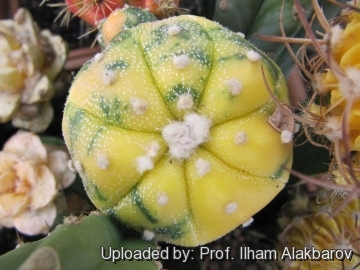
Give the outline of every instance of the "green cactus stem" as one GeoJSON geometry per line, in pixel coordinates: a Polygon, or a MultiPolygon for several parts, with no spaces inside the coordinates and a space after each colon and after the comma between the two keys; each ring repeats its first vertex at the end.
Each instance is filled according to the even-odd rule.
{"type": "Polygon", "coordinates": [[[69,270],[73,269],[86,270],[95,270],[99,269],[106,270],[118,269],[127,270],[157,270],[158,267],[155,261],[150,260],[146,261],[130,260],[119,260],[114,262],[102,259],[102,255],[108,259],[110,247],[113,249],[135,250],[156,249],[155,245],[150,242],[146,242],[137,238],[129,238],[122,234],[117,225],[103,215],[96,212],[86,217],[78,217],[72,216],[65,218],[65,223],[59,226],[47,236],[41,240],[34,242],[22,244],[16,249],[5,254],[0,257],[0,269],[39,270],[37,269],[52,270],[58,269],[69,270]],[[101,246],[105,251],[101,254],[101,246]]]}

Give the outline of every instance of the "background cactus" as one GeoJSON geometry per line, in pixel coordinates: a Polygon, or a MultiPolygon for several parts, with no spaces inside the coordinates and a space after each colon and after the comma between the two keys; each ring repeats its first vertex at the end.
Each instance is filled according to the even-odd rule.
{"type": "MultiPolygon", "coordinates": [[[[351,260],[344,259],[343,261],[337,260],[325,260],[301,261],[279,260],[283,268],[288,269],[354,269],[359,265],[360,261],[357,255],[360,248],[358,241],[360,234],[360,226],[358,222],[359,208],[359,198],[354,199],[338,212],[334,215],[331,214],[342,201],[341,199],[332,200],[328,198],[325,202],[313,195],[310,199],[308,194],[298,195],[291,201],[284,205],[283,210],[283,216],[278,220],[283,231],[279,236],[279,241],[278,248],[281,252],[285,247],[301,249],[305,246],[309,248],[314,247],[320,251],[333,249],[352,250],[354,253],[351,260]],[[320,204],[316,201],[323,201],[320,204]]],[[[322,193],[327,193],[326,189],[318,192],[320,198],[322,193]]]]}
{"type": "Polygon", "coordinates": [[[157,19],[153,14],[146,10],[140,8],[127,6],[126,8],[118,9],[113,12],[105,19],[101,23],[99,27],[99,32],[97,38],[97,40],[102,48],[105,48],[106,46],[111,40],[115,35],[122,31],[136,26],[142,23],[154,21],[157,19]]]}
{"type": "Polygon", "coordinates": [[[130,250],[156,249],[154,244],[130,237],[122,234],[118,227],[105,216],[95,212],[86,217],[78,217],[72,216],[65,218],[65,223],[59,226],[50,234],[41,240],[35,242],[22,244],[16,249],[0,257],[0,269],[75,269],[112,269],[157,270],[160,264],[154,261],[118,261],[115,263],[102,259],[100,252],[101,246],[105,248],[107,257],[109,254],[109,247],[116,249],[120,247],[130,250]]]}
{"type": "Polygon", "coordinates": [[[223,235],[240,224],[245,223],[283,188],[289,174],[283,167],[290,167],[292,160],[292,130],[278,131],[268,122],[268,118],[272,115],[278,106],[273,102],[266,86],[266,81],[275,96],[283,103],[288,103],[287,90],[284,78],[279,69],[274,63],[240,36],[206,19],[192,16],[180,16],[166,20],[143,24],[118,34],[103,52],[97,55],[82,68],[72,85],[65,109],[63,124],[64,137],[71,154],[73,162],[84,181],[85,187],[93,203],[101,210],[129,225],[143,231],[149,231],[158,239],[182,245],[192,246],[206,243],[223,235]],[[283,138],[288,131],[291,137],[283,138]],[[263,159],[260,167],[258,159],[263,159]]]}
{"type": "MultiPolygon", "coordinates": [[[[341,15],[329,22],[318,5],[313,6],[317,10],[316,15],[325,33],[318,39],[307,23],[303,10],[299,15],[309,37],[308,41],[315,49],[314,56],[306,55],[306,44],[300,56],[302,62],[298,61],[301,69],[308,78],[312,90],[311,96],[302,109],[302,117],[301,121],[304,127],[304,132],[308,140],[315,145],[327,149],[331,155],[328,171],[331,176],[329,185],[323,181],[317,181],[318,185],[333,189],[336,196],[342,193],[342,197],[346,197],[345,204],[358,197],[360,190],[355,186],[359,183],[358,172],[358,142],[359,135],[358,100],[359,94],[358,90],[359,80],[359,61],[357,49],[359,41],[357,34],[359,14],[355,4],[347,3],[346,9],[342,10],[341,15]],[[313,137],[314,133],[320,137],[313,137]],[[338,24],[332,23],[333,20],[338,24]]],[[[313,181],[306,176],[302,176],[302,178],[313,181]]],[[[302,7],[296,2],[298,9],[302,7]]]]}
{"type": "MultiPolygon", "coordinates": [[[[265,53],[280,66],[280,67],[287,78],[294,64],[283,41],[279,43],[274,43],[273,40],[269,41],[265,41],[257,36],[259,35],[272,36],[272,37],[281,36],[280,24],[282,23],[287,37],[305,37],[305,32],[303,26],[298,17],[298,13],[293,1],[273,0],[238,1],[236,0],[217,0],[215,5],[212,19],[227,27],[233,31],[238,32],[242,32],[248,40],[265,53]],[[283,22],[281,23],[279,13],[284,2],[283,22]]],[[[330,18],[334,18],[339,11],[338,6],[326,3],[327,1],[320,0],[318,5],[322,6],[324,12],[330,18]]],[[[307,18],[311,19],[314,15],[314,8],[311,0],[300,0],[302,6],[306,13],[307,18]]],[[[301,46],[295,44],[291,47],[296,52],[301,46]]],[[[319,29],[319,25],[316,20],[313,25],[314,29],[319,29]]],[[[339,3],[346,3],[346,0],[340,0],[339,3]]],[[[209,6],[213,3],[207,3],[209,6]]]]}
{"type": "MultiPolygon", "coordinates": [[[[98,26],[102,20],[107,18],[111,13],[117,9],[122,8],[129,6],[137,7],[145,10],[153,14],[158,18],[162,18],[170,16],[170,14],[174,14],[178,10],[179,0],[114,0],[116,1],[108,0],[102,0],[98,1],[88,0],[65,0],[64,4],[65,8],[60,14],[64,13],[63,22],[69,21],[71,12],[75,16],[79,17],[83,20],[89,24],[93,26],[98,26]]],[[[60,4],[51,4],[50,2],[50,6],[58,7],[60,4]]]]}
{"type": "Polygon", "coordinates": [[[358,152],[360,149],[359,114],[358,113],[360,104],[359,100],[359,94],[357,90],[359,84],[358,80],[360,73],[358,68],[360,64],[360,59],[358,53],[358,49],[360,46],[360,37],[358,31],[360,27],[359,19],[360,15],[358,11],[348,8],[343,11],[341,19],[345,25],[344,29],[338,24],[328,29],[325,38],[329,39],[331,50],[331,56],[334,63],[330,64],[329,68],[313,75],[314,87],[317,91],[315,94],[319,96],[324,96],[329,94],[330,98],[329,102],[323,101],[321,103],[309,102],[308,107],[312,114],[308,116],[318,122],[322,122],[318,127],[314,127],[314,132],[320,135],[325,135],[327,139],[335,143],[338,139],[342,145],[348,139],[349,150],[358,152]],[[348,137],[343,137],[341,130],[342,119],[346,119],[348,127],[348,137]]]}
{"type": "Polygon", "coordinates": [[[283,231],[279,237],[280,241],[280,251],[284,246],[299,248],[304,247],[314,247],[321,251],[341,249],[354,252],[350,260],[346,259],[340,260],[287,261],[282,265],[287,269],[297,269],[301,268],[318,269],[356,269],[359,265],[358,249],[359,230],[358,219],[359,190],[357,186],[359,182],[359,171],[358,132],[359,122],[358,113],[359,65],[358,48],[359,11],[355,1],[349,1],[338,17],[328,21],[320,9],[314,3],[314,8],[318,8],[317,17],[321,23],[324,33],[320,39],[311,31],[309,24],[304,18],[304,14],[299,14],[316,53],[312,57],[304,53],[299,57],[304,61],[299,66],[309,79],[312,90],[312,95],[306,103],[302,115],[305,134],[310,142],[329,151],[331,161],[326,175],[317,179],[298,174],[302,178],[309,182],[325,187],[317,193],[317,198],[310,199],[303,196],[298,196],[289,204],[285,208],[284,215],[280,220],[283,231]]]}

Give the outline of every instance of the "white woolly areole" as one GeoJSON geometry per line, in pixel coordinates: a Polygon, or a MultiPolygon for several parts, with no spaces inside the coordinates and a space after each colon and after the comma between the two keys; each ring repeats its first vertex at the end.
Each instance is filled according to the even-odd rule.
{"type": "Polygon", "coordinates": [[[281,142],[284,143],[290,143],[292,141],[293,137],[293,132],[288,130],[283,130],[281,133],[281,142]]]}
{"type": "Polygon", "coordinates": [[[76,170],[74,164],[72,160],[68,160],[68,163],[67,164],[70,171],[75,172],[76,170]]]}
{"type": "Polygon", "coordinates": [[[168,33],[169,35],[174,36],[178,35],[180,33],[181,29],[178,25],[174,24],[175,25],[170,25],[168,29],[168,33]]]}
{"type": "Polygon", "coordinates": [[[147,156],[141,156],[137,158],[136,159],[136,165],[137,171],[141,174],[142,174],[146,171],[152,170],[154,168],[154,164],[151,158],[147,156]]]}
{"type": "Polygon", "coordinates": [[[191,109],[194,105],[193,97],[192,95],[188,93],[184,93],[184,94],[179,95],[177,104],[177,108],[182,110],[191,109]]]}
{"type": "Polygon", "coordinates": [[[225,212],[228,214],[232,214],[237,210],[238,206],[236,202],[232,202],[228,203],[225,207],[225,212]]]}
{"type": "Polygon", "coordinates": [[[243,38],[245,38],[245,34],[241,32],[236,32],[237,35],[243,38]]]}
{"type": "Polygon", "coordinates": [[[153,158],[157,156],[158,154],[159,149],[160,151],[160,144],[156,141],[152,141],[154,142],[150,142],[146,147],[146,152],[147,156],[153,158]]]}
{"type": "Polygon", "coordinates": [[[211,167],[209,162],[201,158],[200,158],[196,160],[195,166],[197,174],[201,177],[203,176],[210,171],[211,167]]]}
{"type": "Polygon", "coordinates": [[[360,69],[352,67],[345,69],[346,77],[347,78],[341,78],[340,81],[339,85],[339,89],[341,93],[344,97],[345,99],[349,99],[352,94],[356,100],[357,99],[360,98],[360,69]]]}
{"type": "Polygon", "coordinates": [[[324,127],[325,130],[327,131],[325,135],[330,141],[335,141],[333,140],[341,139],[342,137],[341,121],[340,118],[336,117],[328,117],[326,120],[324,127]]]}
{"type": "Polygon", "coordinates": [[[253,50],[251,50],[247,52],[246,55],[249,60],[253,62],[254,62],[258,61],[261,57],[259,53],[253,50]]]}
{"type": "Polygon", "coordinates": [[[155,237],[155,233],[149,230],[144,230],[143,233],[142,238],[146,241],[150,241],[155,237]]]}
{"type": "Polygon", "coordinates": [[[130,97],[130,104],[132,109],[135,113],[139,115],[144,114],[147,109],[148,105],[148,103],[146,101],[136,97],[132,97],[131,99],[130,97]]]}
{"type": "Polygon", "coordinates": [[[106,69],[105,70],[102,76],[102,78],[103,82],[107,85],[110,85],[114,83],[116,79],[116,75],[114,71],[106,69]]]}
{"type": "Polygon", "coordinates": [[[77,160],[76,162],[75,160],[74,166],[77,172],[82,172],[83,170],[83,168],[81,162],[77,160]]]}
{"type": "Polygon", "coordinates": [[[80,218],[76,216],[71,214],[72,215],[63,218],[63,224],[68,225],[74,224],[78,224],[80,220],[80,218]]]}
{"type": "Polygon", "coordinates": [[[331,33],[330,44],[333,46],[337,45],[341,40],[342,34],[343,34],[343,30],[340,25],[339,26],[338,24],[331,28],[331,33]]]}
{"type": "Polygon", "coordinates": [[[199,145],[208,140],[210,128],[211,126],[211,121],[207,118],[205,116],[199,115],[195,113],[191,113],[184,116],[184,123],[190,127],[191,129],[191,136],[195,142],[199,145]]]}
{"type": "Polygon", "coordinates": [[[94,56],[93,60],[96,64],[97,63],[103,59],[103,55],[104,57],[103,53],[98,53],[94,56]]]}
{"type": "Polygon", "coordinates": [[[254,220],[253,217],[251,217],[243,223],[242,224],[241,223],[242,227],[247,227],[252,224],[254,220]]]}
{"type": "Polygon", "coordinates": [[[164,192],[159,192],[157,195],[157,201],[158,205],[163,206],[167,204],[169,200],[169,199],[168,195],[164,192]]]}
{"type": "Polygon", "coordinates": [[[183,122],[173,122],[169,124],[163,128],[162,133],[163,138],[169,147],[169,152],[172,157],[180,159],[184,158],[188,158],[195,150],[199,145],[208,140],[211,124],[210,120],[204,116],[194,113],[190,113],[185,116],[183,122]]]}
{"type": "Polygon", "coordinates": [[[165,141],[169,146],[169,152],[171,156],[180,159],[189,157],[194,150],[197,146],[193,141],[190,136],[190,127],[186,126],[183,122],[173,122],[164,127],[162,131],[162,135],[165,141]]]}
{"type": "Polygon", "coordinates": [[[241,82],[237,79],[228,79],[226,82],[226,84],[228,88],[229,93],[234,96],[235,96],[239,95],[243,87],[241,82]]]}
{"type": "Polygon", "coordinates": [[[98,153],[97,156],[97,165],[101,170],[105,170],[109,167],[110,163],[109,159],[107,155],[103,153],[98,153]]]}
{"type": "Polygon", "coordinates": [[[184,54],[176,56],[173,57],[173,64],[175,68],[180,69],[185,69],[190,63],[190,59],[188,55],[184,54]]]}
{"type": "Polygon", "coordinates": [[[234,141],[236,145],[241,145],[246,144],[248,138],[247,133],[243,131],[240,131],[236,133],[234,137],[234,141]]]}

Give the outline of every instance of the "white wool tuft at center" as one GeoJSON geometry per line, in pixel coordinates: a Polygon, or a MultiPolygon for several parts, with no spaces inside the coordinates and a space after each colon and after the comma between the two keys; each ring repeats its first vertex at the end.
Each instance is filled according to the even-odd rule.
{"type": "Polygon", "coordinates": [[[195,113],[190,113],[185,116],[183,122],[173,122],[164,127],[162,131],[162,135],[169,147],[169,152],[172,157],[180,159],[187,158],[193,153],[198,146],[209,139],[209,134],[211,125],[211,121],[203,115],[199,115],[195,113]]]}

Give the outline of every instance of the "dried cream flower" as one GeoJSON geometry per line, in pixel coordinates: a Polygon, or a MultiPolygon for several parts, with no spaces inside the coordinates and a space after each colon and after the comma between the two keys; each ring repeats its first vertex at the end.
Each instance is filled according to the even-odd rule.
{"type": "Polygon", "coordinates": [[[12,119],[12,124],[17,127],[31,130],[35,132],[41,132],[45,130],[51,122],[53,115],[53,110],[50,101],[54,94],[54,87],[53,82],[61,70],[65,62],[67,54],[66,44],[60,36],[54,36],[47,30],[40,31],[30,14],[26,9],[19,9],[15,15],[13,20],[0,20],[0,123],[5,123],[12,119]]]}
{"type": "Polygon", "coordinates": [[[59,186],[67,186],[72,183],[76,176],[67,167],[67,157],[65,152],[57,151],[51,153],[49,158],[44,146],[36,135],[26,132],[19,132],[9,139],[0,153],[0,225],[7,227],[14,227],[19,231],[25,234],[32,235],[48,232],[48,226],[51,226],[56,216],[56,208],[54,203],[54,199],[57,195],[59,186]]]}

